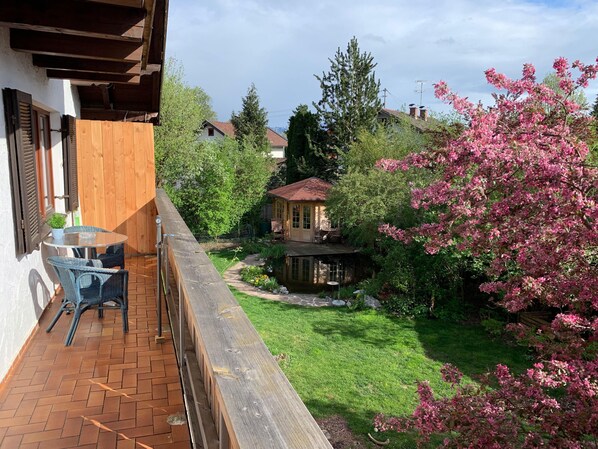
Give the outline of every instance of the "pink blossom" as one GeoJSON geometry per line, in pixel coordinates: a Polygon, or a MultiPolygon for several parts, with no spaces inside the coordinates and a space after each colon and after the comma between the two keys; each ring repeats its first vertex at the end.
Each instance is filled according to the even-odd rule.
{"type": "Polygon", "coordinates": [[[589,149],[585,140],[590,121],[568,97],[577,88],[585,86],[598,75],[598,62],[586,65],[577,60],[570,66],[566,59],[559,58],[553,63],[563,95],[535,81],[535,67],[525,64],[521,79],[513,80],[491,68],[485,72],[488,83],[505,92],[495,96],[494,108],[483,109],[454,94],[443,81],[434,86],[437,97],[450,104],[468,121],[469,126],[443,148],[431,149],[400,161],[381,161],[377,166],[390,171],[412,167],[434,170],[438,177],[431,185],[412,191],[412,207],[436,211],[437,220],[411,229],[400,229],[387,225],[380,226],[379,231],[402,242],[424,239],[426,250],[432,254],[448,247],[492,258],[487,266],[488,281],[481,285],[481,291],[497,295],[497,303],[513,313],[540,306],[550,310],[559,310],[550,326],[534,330],[516,323],[507,328],[536,351],[538,362],[525,373],[516,376],[503,364],[477,386],[461,382],[461,374],[455,367],[445,366],[442,370],[443,378],[457,389],[452,398],[435,399],[429,384],[420,385],[420,403],[413,415],[391,429],[417,429],[424,442],[436,433],[445,433],[443,447],[466,448],[595,448],[598,431],[598,365],[594,348],[598,343],[598,264],[596,260],[598,209],[598,167],[588,161],[589,149]],[[569,71],[572,67],[580,73],[575,79],[569,71]]]}

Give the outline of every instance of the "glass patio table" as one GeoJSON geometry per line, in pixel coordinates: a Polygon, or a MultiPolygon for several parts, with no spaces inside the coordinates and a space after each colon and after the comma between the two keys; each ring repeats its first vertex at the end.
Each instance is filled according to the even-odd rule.
{"type": "Polygon", "coordinates": [[[63,248],[84,248],[85,250],[86,258],[91,258],[91,249],[104,248],[125,242],[129,238],[125,235],[113,232],[74,232],[72,233],[65,233],[62,238],[56,239],[50,235],[43,240],[43,243],[50,247],[63,248]]]}

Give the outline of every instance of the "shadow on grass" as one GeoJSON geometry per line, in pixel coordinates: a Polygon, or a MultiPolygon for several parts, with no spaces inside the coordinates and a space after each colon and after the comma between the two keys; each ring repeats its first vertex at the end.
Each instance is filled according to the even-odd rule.
{"type": "Polygon", "coordinates": [[[354,410],[341,403],[316,399],[305,401],[305,404],[316,419],[336,416],[340,416],[345,419],[353,435],[364,443],[365,447],[372,448],[378,447],[369,440],[368,433],[372,434],[376,439],[383,441],[390,438],[390,444],[384,447],[391,449],[404,449],[416,447],[416,438],[414,433],[399,434],[395,432],[377,433],[374,432],[373,423],[374,418],[378,411],[368,410],[358,413],[354,410]]]}
{"type": "Polygon", "coordinates": [[[393,318],[388,318],[382,325],[377,319],[375,324],[365,318],[365,312],[353,312],[346,309],[335,309],[334,313],[330,313],[322,320],[317,320],[312,323],[312,327],[313,331],[329,338],[340,337],[344,339],[349,339],[358,340],[362,343],[376,347],[383,348],[396,343],[395,338],[383,329],[400,323],[395,323],[393,318]]]}
{"type": "Polygon", "coordinates": [[[454,323],[425,319],[417,319],[414,328],[427,357],[442,363],[449,363],[455,366],[466,375],[473,378],[490,371],[494,371],[497,364],[504,364],[517,373],[522,372],[531,365],[531,361],[525,348],[496,339],[492,339],[481,326],[475,325],[454,323]]]}

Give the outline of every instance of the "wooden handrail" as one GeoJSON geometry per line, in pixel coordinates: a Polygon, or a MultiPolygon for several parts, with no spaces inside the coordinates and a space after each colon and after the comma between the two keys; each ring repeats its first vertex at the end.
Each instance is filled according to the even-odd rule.
{"type": "Polygon", "coordinates": [[[204,387],[217,431],[220,449],[333,449],[330,444],[270,353],[257,332],[165,193],[159,189],[156,198],[156,204],[162,223],[164,233],[175,235],[168,241],[169,263],[181,292],[179,300],[184,302],[185,316],[204,383],[204,387]]]}

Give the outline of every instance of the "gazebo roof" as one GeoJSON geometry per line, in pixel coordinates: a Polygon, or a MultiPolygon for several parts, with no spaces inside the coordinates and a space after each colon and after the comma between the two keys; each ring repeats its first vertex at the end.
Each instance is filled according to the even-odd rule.
{"type": "Polygon", "coordinates": [[[312,177],[307,179],[274,189],[268,192],[268,195],[281,198],[293,202],[311,202],[316,201],[323,202],[327,199],[328,192],[333,185],[316,177],[312,177]]]}

